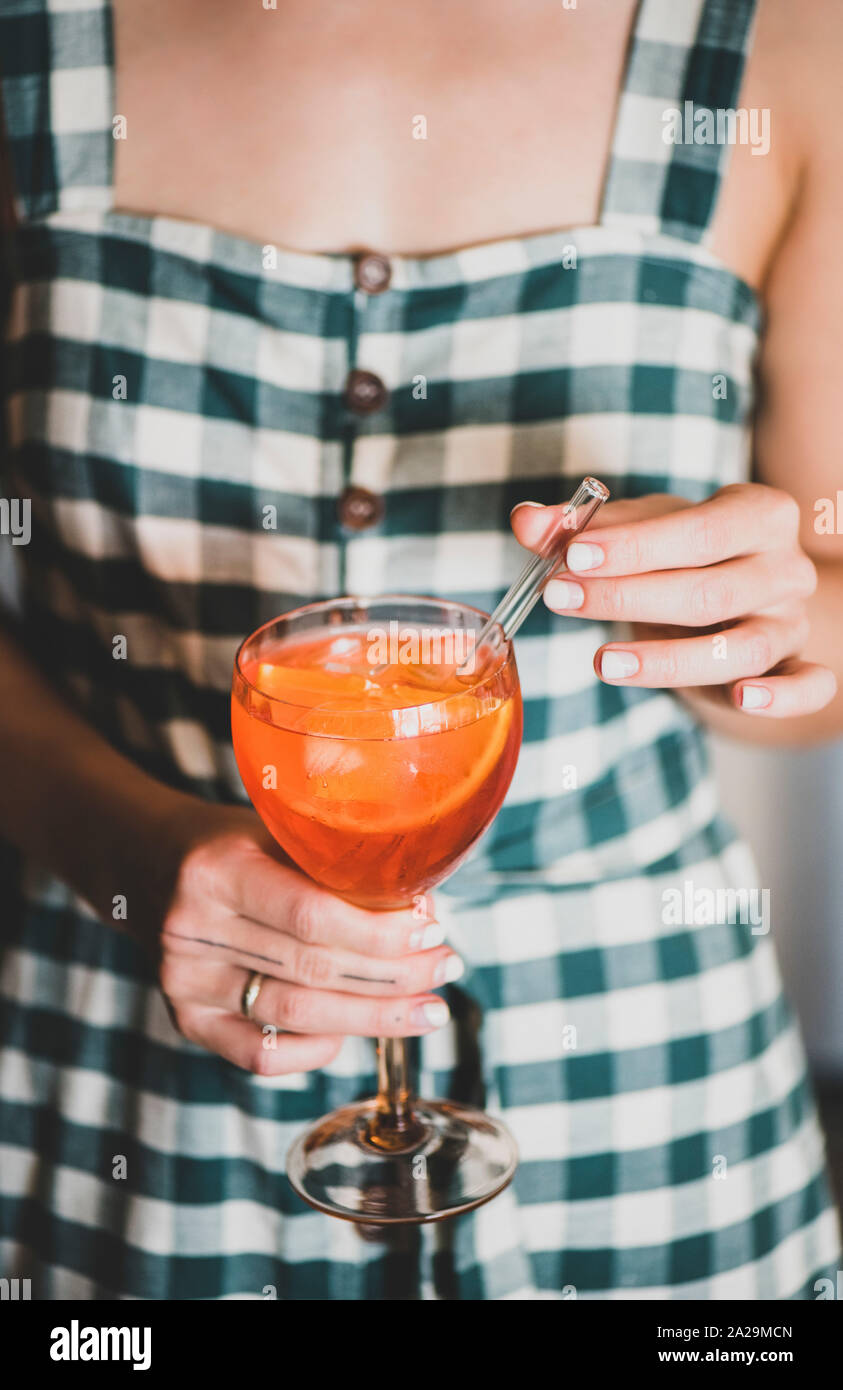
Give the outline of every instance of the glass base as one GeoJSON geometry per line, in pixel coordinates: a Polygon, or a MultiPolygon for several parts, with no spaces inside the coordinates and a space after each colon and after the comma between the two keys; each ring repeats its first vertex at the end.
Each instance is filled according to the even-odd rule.
{"type": "Polygon", "coordinates": [[[294,1189],[312,1206],[331,1215],[370,1225],[431,1222],[466,1212],[493,1198],[510,1182],[517,1166],[517,1147],[506,1127],[478,1110],[448,1102],[419,1101],[415,1104],[411,1127],[403,1133],[385,1131],[375,1099],[342,1108],[324,1118],[295,1141],[288,1154],[287,1172],[294,1189]]]}

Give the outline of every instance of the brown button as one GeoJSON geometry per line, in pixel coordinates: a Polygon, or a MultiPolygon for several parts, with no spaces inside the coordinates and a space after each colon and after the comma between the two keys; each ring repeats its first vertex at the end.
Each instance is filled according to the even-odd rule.
{"type": "Polygon", "coordinates": [[[385,509],[383,498],[362,487],[348,486],[339,497],[337,508],[340,521],[346,528],[357,531],[366,529],[378,523],[383,517],[385,509]]]}
{"type": "Polygon", "coordinates": [[[389,260],[380,254],[370,253],[359,257],[355,264],[355,280],[357,287],[372,295],[380,294],[388,288],[391,280],[391,266],[389,260]]]}
{"type": "Polygon", "coordinates": [[[388,399],[388,391],[382,380],[375,374],[367,370],[353,369],[348,374],[345,390],[345,400],[349,409],[358,414],[368,415],[382,408],[388,399]]]}

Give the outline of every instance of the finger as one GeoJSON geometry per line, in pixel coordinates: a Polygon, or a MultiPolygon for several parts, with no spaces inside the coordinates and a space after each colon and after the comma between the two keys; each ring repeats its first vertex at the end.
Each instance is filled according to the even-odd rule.
{"type": "Polygon", "coordinates": [[[263,984],[254,1007],[255,1017],[262,1022],[293,1033],[351,1035],[369,1037],[391,1037],[416,1036],[432,1032],[449,1021],[450,1013],[446,1002],[437,995],[421,995],[391,998],[366,998],[344,993],[305,988],[267,979],[263,984]]]}
{"type": "Polygon", "coordinates": [[[828,705],[837,693],[837,681],[833,673],[823,666],[798,660],[783,662],[775,674],[765,675],[763,680],[738,681],[732,689],[733,702],[743,713],[771,718],[786,718],[815,713],[828,705]]]}
{"type": "MultiPolygon", "coordinates": [[[[344,947],[364,955],[392,958],[441,944],[445,934],[436,920],[430,895],[418,895],[413,906],[403,910],[371,912],[353,905],[323,889],[297,871],[279,863],[253,843],[246,841],[227,856],[225,867],[215,872],[213,862],[207,867],[201,887],[202,895],[222,902],[232,913],[285,932],[308,944],[344,947]]],[[[184,934],[191,934],[192,923],[183,922],[184,934]]]]}
{"type": "MultiPolygon", "coordinates": [[[[433,1031],[447,1023],[450,1015],[447,1004],[440,996],[428,993],[394,997],[369,997],[294,985],[268,977],[263,980],[253,1009],[254,1020],[287,1032],[324,1035],[399,1036],[419,1035],[433,1031]]],[[[165,996],[175,1003],[180,1021],[185,1010],[210,1007],[228,1014],[239,1014],[244,990],[250,973],[234,966],[169,959],[162,963],[160,982],[165,996]]]]}
{"type": "Polygon", "coordinates": [[[642,622],[695,627],[711,626],[791,599],[808,597],[816,585],[816,571],[810,559],[796,550],[735,559],[703,569],[672,570],[613,579],[591,578],[582,583],[570,574],[549,581],[544,592],[544,601],[553,612],[602,621],[642,622]]]}
{"type": "Polygon", "coordinates": [[[795,501],[782,491],[758,484],[743,484],[723,489],[703,503],[687,505],[643,519],[607,528],[605,512],[582,540],[573,542],[565,554],[566,565],[572,573],[597,572],[602,576],[641,574],[660,570],[713,565],[736,556],[794,547],[798,535],[799,509],[795,501]]]}
{"type": "Polygon", "coordinates": [[[179,1010],[179,1026],[185,1037],[244,1069],[260,1075],[273,1076],[299,1073],[324,1067],[337,1056],[344,1040],[341,1036],[328,1036],[264,1033],[252,1022],[242,1017],[211,1008],[191,1006],[179,1010]]]}
{"type": "Polygon", "coordinates": [[[237,1009],[236,982],[229,987],[232,968],[239,967],[237,974],[257,970],[270,977],[311,988],[332,989],[355,994],[388,996],[421,993],[457,980],[464,972],[464,964],[448,945],[396,959],[380,959],[337,948],[305,945],[286,934],[234,917],[224,927],[207,927],[208,936],[175,939],[166,932],[161,937],[171,950],[162,963],[161,974],[168,996],[237,1009]],[[226,992],[221,993],[217,985],[222,978],[226,992]]]}
{"type": "MultiPolygon", "coordinates": [[[[687,500],[667,494],[650,494],[639,498],[618,500],[606,503],[600,510],[600,531],[606,526],[631,525],[662,513],[688,509],[692,505],[687,500]]],[[[520,543],[530,550],[538,550],[549,531],[558,526],[565,513],[565,504],[554,506],[543,506],[537,503],[521,502],[511,512],[511,523],[513,531],[520,543]]]]}
{"type": "Polygon", "coordinates": [[[739,678],[763,675],[779,662],[800,649],[807,637],[808,625],[803,616],[789,619],[757,616],[717,632],[693,637],[671,638],[648,641],[604,644],[595,654],[594,669],[603,682],[651,688],[676,688],[705,685],[722,685],[739,678]]]}
{"type": "MultiPolygon", "coordinates": [[[[414,927],[410,939],[419,949],[403,956],[396,955],[395,931],[385,930],[381,955],[365,955],[362,951],[341,946],[311,946],[292,934],[233,914],[204,921],[193,907],[169,915],[161,935],[162,944],[170,953],[195,960],[227,962],[296,982],[309,983],[328,968],[324,963],[329,958],[348,977],[373,975],[377,968],[384,977],[401,975],[404,961],[411,962],[417,987],[428,987],[444,959],[454,955],[450,948],[442,945],[445,930],[437,923],[414,927]]],[[[347,934],[356,947],[360,944],[353,931],[347,934]]]]}

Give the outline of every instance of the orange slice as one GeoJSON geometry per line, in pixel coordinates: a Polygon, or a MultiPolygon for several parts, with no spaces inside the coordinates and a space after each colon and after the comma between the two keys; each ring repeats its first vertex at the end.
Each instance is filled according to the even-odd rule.
{"type": "Polygon", "coordinates": [[[334,672],[318,668],[287,666],[269,662],[260,662],[252,682],[260,692],[273,698],[310,706],[323,702],[341,692],[344,696],[359,695],[371,688],[371,683],[364,676],[346,672],[334,672]]]}
{"type": "Polygon", "coordinates": [[[440,820],[467,802],[483,785],[493,772],[503,754],[512,723],[513,699],[506,699],[496,710],[488,713],[479,720],[454,732],[455,736],[470,735],[459,748],[458,757],[451,757],[445,773],[446,786],[435,801],[434,817],[440,820]]]}
{"type": "MultiPolygon", "coordinates": [[[[513,700],[507,699],[478,719],[416,738],[360,739],[353,738],[354,714],[348,713],[348,737],[305,736],[302,754],[308,795],[306,801],[295,798],[295,810],[335,829],[369,829],[376,832],[405,833],[443,819],[468,802],[490,777],[503,754],[513,719],[513,700]]],[[[460,718],[449,708],[450,724],[458,724],[460,718]]],[[[463,699],[474,702],[469,694],[463,699]]]]}

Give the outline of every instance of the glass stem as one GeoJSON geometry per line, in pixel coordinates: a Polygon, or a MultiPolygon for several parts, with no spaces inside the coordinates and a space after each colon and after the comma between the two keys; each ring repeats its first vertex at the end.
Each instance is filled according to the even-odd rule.
{"type": "Polygon", "coordinates": [[[407,1040],[402,1038],[378,1038],[377,1043],[378,1071],[378,1089],[375,1114],[371,1122],[369,1137],[372,1142],[383,1148],[397,1148],[413,1142],[423,1129],[413,1112],[414,1095],[410,1075],[407,1040]]]}

